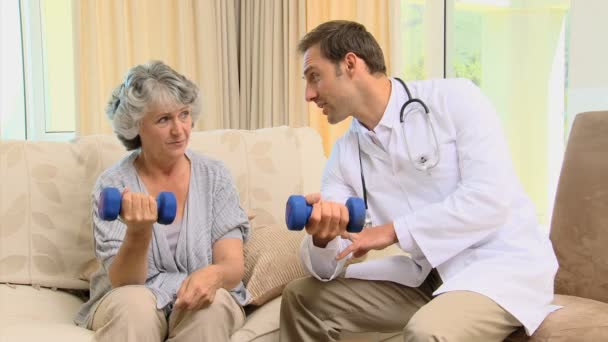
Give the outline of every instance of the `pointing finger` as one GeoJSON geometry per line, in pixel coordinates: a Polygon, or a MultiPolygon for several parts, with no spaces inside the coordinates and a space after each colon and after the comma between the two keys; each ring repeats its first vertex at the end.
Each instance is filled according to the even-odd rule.
{"type": "Polygon", "coordinates": [[[353,251],[357,249],[356,248],[355,244],[351,244],[339,254],[338,255],[336,258],[338,261],[343,259],[344,258],[353,251]]]}

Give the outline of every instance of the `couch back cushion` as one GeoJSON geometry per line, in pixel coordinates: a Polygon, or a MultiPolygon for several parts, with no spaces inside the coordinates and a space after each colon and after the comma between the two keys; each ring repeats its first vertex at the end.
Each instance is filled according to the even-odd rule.
{"type": "Polygon", "coordinates": [[[608,182],[606,178],[608,173],[608,112],[589,112],[577,115],[574,121],[564,158],[558,186],[551,227],[551,238],[560,265],[555,282],[555,293],[577,296],[608,302],[608,182]]]}
{"type": "MultiPolygon", "coordinates": [[[[306,137],[310,141],[303,141],[304,147],[315,150],[314,136],[297,134],[298,131],[310,129],[296,129],[285,127],[276,127],[251,131],[224,130],[193,134],[190,145],[193,150],[214,158],[224,161],[231,172],[240,194],[241,205],[251,213],[256,215],[255,222],[262,224],[272,224],[284,221],[285,201],[290,194],[302,193],[305,173],[302,169],[302,144],[298,141],[300,137],[306,137]]],[[[320,179],[320,173],[316,182],[318,191],[320,179]]],[[[320,166],[318,158],[316,168],[322,167],[323,161],[320,166]]],[[[320,151],[316,150],[317,158],[320,151]]]]}
{"type": "MultiPolygon", "coordinates": [[[[79,276],[94,258],[90,214],[90,193],[96,179],[100,173],[127,153],[113,135],[81,137],[72,142],[42,142],[0,141],[0,282],[31,284],[53,287],[76,289],[88,288],[88,283],[79,276]]],[[[243,208],[257,214],[256,221],[262,224],[283,223],[285,199],[292,193],[318,191],[322,170],[325,160],[319,136],[310,128],[277,127],[253,131],[224,130],[200,132],[193,132],[190,144],[191,149],[225,162],[231,173],[238,189],[243,208]]]]}
{"type": "Polygon", "coordinates": [[[90,219],[90,193],[97,176],[105,164],[109,165],[112,159],[117,159],[126,152],[116,144],[94,136],[71,143],[63,142],[3,142],[0,146],[0,177],[2,186],[0,192],[0,282],[9,282],[71,288],[79,288],[87,285],[77,278],[82,262],[92,258],[92,243],[90,219]]]}
{"type": "Polygon", "coordinates": [[[0,282],[11,280],[15,282],[26,283],[30,282],[28,249],[26,248],[29,241],[29,224],[27,214],[30,210],[30,204],[28,187],[29,181],[24,172],[26,168],[25,153],[26,145],[22,142],[11,141],[0,143],[0,271],[0,282]]]}

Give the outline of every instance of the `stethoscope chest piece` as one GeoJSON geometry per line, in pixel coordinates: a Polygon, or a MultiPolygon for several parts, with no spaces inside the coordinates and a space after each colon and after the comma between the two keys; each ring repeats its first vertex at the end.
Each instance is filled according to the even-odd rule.
{"type": "Polygon", "coordinates": [[[400,121],[408,159],[417,170],[429,173],[432,168],[436,167],[439,162],[440,157],[438,140],[432,120],[432,116],[428,107],[425,102],[420,99],[412,97],[410,91],[401,79],[395,78],[404,88],[409,99],[402,106],[400,110],[400,121]],[[415,141],[417,146],[410,146],[410,141],[415,141]],[[430,142],[425,145],[420,144],[421,140],[430,142]],[[412,153],[413,149],[417,153],[412,153]]]}

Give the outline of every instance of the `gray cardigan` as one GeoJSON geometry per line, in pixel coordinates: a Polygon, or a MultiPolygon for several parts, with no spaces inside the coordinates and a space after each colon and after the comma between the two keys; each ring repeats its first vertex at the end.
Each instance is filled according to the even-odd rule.
{"type": "MultiPolygon", "coordinates": [[[[153,224],[153,233],[148,254],[148,270],[145,285],[156,295],[157,309],[163,309],[168,315],[176,298],[176,294],[184,279],[191,273],[212,263],[212,247],[215,242],[225,236],[233,236],[239,232],[245,242],[249,238],[250,228],[246,214],[240,206],[238,194],[234,186],[229,172],[223,163],[187,150],[186,155],[191,163],[191,174],[185,214],[183,218],[182,230],[179,235],[175,257],[171,251],[163,230],[163,226],[157,223],[153,224]]],[[[97,213],[99,195],[104,187],[116,187],[121,191],[126,187],[135,192],[147,192],[143,183],[138,177],[133,163],[140,151],[136,150],[109,168],[99,176],[92,193],[92,207],[93,229],[96,256],[102,265],[92,277],[90,284],[90,300],[83,304],[75,320],[76,324],[87,328],[95,307],[105,295],[112,291],[108,275],[109,268],[125,236],[126,225],[119,220],[111,221],[102,221],[97,213]]],[[[250,296],[242,282],[230,292],[239,304],[244,305],[250,301],[250,296]]]]}

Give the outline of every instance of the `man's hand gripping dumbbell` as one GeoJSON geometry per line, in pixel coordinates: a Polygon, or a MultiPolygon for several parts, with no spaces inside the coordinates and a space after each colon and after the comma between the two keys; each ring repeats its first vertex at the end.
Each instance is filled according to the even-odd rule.
{"type": "Polygon", "coordinates": [[[324,247],[338,235],[347,237],[352,233],[359,233],[362,229],[365,223],[365,205],[363,200],[356,197],[352,197],[347,200],[345,204],[325,201],[321,201],[320,194],[310,194],[305,197],[297,195],[290,196],[286,205],[286,221],[288,229],[293,230],[301,230],[305,227],[308,234],[313,237],[313,243],[319,247],[324,247]]]}

